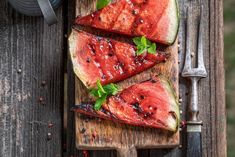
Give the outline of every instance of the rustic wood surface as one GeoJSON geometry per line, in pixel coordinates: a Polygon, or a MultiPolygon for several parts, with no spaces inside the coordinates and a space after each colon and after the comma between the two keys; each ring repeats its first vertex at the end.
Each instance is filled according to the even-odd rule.
{"type": "Polygon", "coordinates": [[[5,0],[0,0],[0,157],[49,157],[62,156],[62,115],[63,83],[63,16],[63,8],[59,8],[56,13],[59,19],[59,23],[49,28],[42,18],[38,17],[27,17],[17,13],[7,4],[5,0]]]}
{"type": "MultiPolygon", "coordinates": [[[[62,62],[63,56],[66,52],[66,39],[63,40],[64,33],[68,32],[75,15],[75,0],[64,1],[63,6],[56,12],[60,23],[49,28],[45,23],[42,18],[28,17],[19,14],[14,11],[7,5],[5,0],[0,0],[0,96],[0,157],[28,157],[63,156],[62,151],[66,157],[82,157],[82,151],[78,151],[75,147],[74,115],[68,107],[74,105],[74,76],[69,59],[67,63],[68,81],[68,101],[67,134],[62,128],[62,97],[63,79],[62,70],[66,63],[62,62]],[[45,98],[45,106],[39,104],[38,100],[41,95],[45,98]],[[52,133],[52,139],[47,142],[47,133],[52,133]],[[50,120],[55,125],[51,128],[46,127],[50,120]],[[41,87],[41,83],[45,79],[47,83],[45,87],[41,87]],[[66,135],[62,141],[62,132],[66,135]],[[26,93],[30,93],[30,97],[26,97],[26,93]],[[62,143],[66,143],[63,150],[62,143]]],[[[200,92],[199,96],[200,108],[200,118],[204,121],[203,130],[203,157],[226,157],[226,124],[224,90],[223,37],[223,0],[205,0],[200,2],[204,5],[205,13],[205,32],[204,36],[205,50],[205,61],[208,72],[208,77],[200,81],[200,92]]],[[[143,157],[184,157],[186,144],[185,133],[185,129],[181,133],[181,139],[182,147],[171,149],[152,149],[138,150],[138,156],[143,157]]],[[[179,0],[181,17],[179,37],[180,45],[179,61],[180,61],[179,69],[182,68],[185,44],[185,7],[192,3],[190,0],[179,0]]],[[[185,119],[186,103],[187,105],[188,82],[180,77],[180,93],[183,101],[181,107],[183,111],[182,119],[185,119]]],[[[89,157],[116,157],[116,151],[88,151],[89,157]]]]}

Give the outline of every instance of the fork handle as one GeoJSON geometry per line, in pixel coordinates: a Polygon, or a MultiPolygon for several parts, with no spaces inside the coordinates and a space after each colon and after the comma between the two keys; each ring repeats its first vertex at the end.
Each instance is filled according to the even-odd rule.
{"type": "Polygon", "coordinates": [[[194,128],[195,129],[195,127],[202,127],[200,126],[196,126],[188,124],[187,126],[187,157],[202,157],[202,153],[201,136],[201,131],[199,130],[195,130],[197,131],[193,130],[192,129],[193,126],[194,128]],[[191,130],[189,129],[188,128],[191,127],[191,130]]]}

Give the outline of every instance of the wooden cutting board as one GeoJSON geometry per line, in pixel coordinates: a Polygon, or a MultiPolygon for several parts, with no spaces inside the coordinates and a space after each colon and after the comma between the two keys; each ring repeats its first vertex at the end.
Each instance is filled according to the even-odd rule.
{"type": "MultiPolygon", "coordinates": [[[[119,124],[106,120],[100,120],[97,118],[88,118],[85,116],[80,114],[76,114],[76,145],[78,149],[117,149],[119,156],[126,157],[133,157],[137,156],[136,148],[165,148],[174,147],[179,144],[179,131],[172,133],[158,129],[147,128],[141,127],[136,127],[123,124],[119,124]]],[[[166,63],[161,63],[146,71],[128,79],[117,84],[123,87],[127,87],[133,84],[150,78],[150,74],[151,75],[159,73],[159,71],[171,80],[178,96],[178,51],[177,40],[175,44],[169,47],[163,48],[163,50],[171,54],[170,58],[166,63]]],[[[96,0],[76,0],[76,15],[84,16],[94,11],[96,0]]],[[[84,102],[88,96],[88,92],[86,88],[76,76],[75,87],[75,99],[76,104],[80,104],[82,100],[84,102]]]]}

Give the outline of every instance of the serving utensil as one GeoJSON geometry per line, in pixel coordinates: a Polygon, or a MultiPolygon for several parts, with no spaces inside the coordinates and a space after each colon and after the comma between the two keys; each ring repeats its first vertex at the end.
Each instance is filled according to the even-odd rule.
{"type": "Polygon", "coordinates": [[[197,46],[197,50],[196,54],[193,55],[192,50],[191,52],[192,42],[190,34],[191,36],[193,30],[194,26],[193,18],[188,15],[196,16],[191,14],[193,14],[193,7],[189,7],[188,9],[187,7],[187,26],[186,47],[186,53],[184,66],[182,72],[182,77],[184,77],[188,78],[191,82],[190,100],[188,108],[189,118],[187,121],[187,157],[201,157],[202,155],[201,137],[201,133],[202,121],[198,119],[199,112],[198,99],[198,83],[201,78],[203,78],[207,77],[207,74],[206,69],[204,64],[203,55],[204,50],[203,49],[203,15],[203,7],[200,8],[200,18],[196,18],[197,20],[197,25],[199,22],[199,29],[197,35],[198,33],[197,46]],[[192,67],[192,57],[196,56],[196,66],[192,67]]]}

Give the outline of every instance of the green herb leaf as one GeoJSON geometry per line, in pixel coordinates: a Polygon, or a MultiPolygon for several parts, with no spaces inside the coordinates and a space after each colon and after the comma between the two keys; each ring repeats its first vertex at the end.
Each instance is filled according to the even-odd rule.
{"type": "Polygon", "coordinates": [[[104,86],[102,86],[100,80],[98,80],[97,83],[97,89],[91,89],[90,92],[91,95],[96,98],[96,101],[94,107],[95,110],[99,110],[104,102],[106,101],[106,99],[108,96],[117,94],[119,90],[119,87],[115,84],[112,83],[104,86]]]}
{"type": "Polygon", "coordinates": [[[141,38],[140,37],[136,37],[132,39],[136,46],[137,45],[141,45],[141,38]]]}
{"type": "Polygon", "coordinates": [[[137,48],[136,54],[137,56],[142,54],[147,51],[146,50],[143,46],[142,48],[138,49],[137,48]]]}
{"type": "Polygon", "coordinates": [[[156,44],[154,43],[150,43],[152,42],[147,39],[145,39],[147,38],[143,36],[141,37],[137,37],[133,38],[133,42],[135,43],[137,49],[136,51],[136,55],[140,55],[146,52],[150,53],[151,54],[156,54],[156,44]]]}
{"type": "Polygon", "coordinates": [[[148,53],[152,54],[156,54],[156,44],[154,43],[148,48],[147,52],[148,50],[148,53]]]}
{"type": "Polygon", "coordinates": [[[111,84],[106,85],[103,87],[107,94],[112,95],[114,95],[118,93],[118,86],[115,84],[111,83],[111,84]]]}
{"type": "Polygon", "coordinates": [[[106,92],[102,86],[100,80],[98,80],[97,83],[98,90],[99,90],[104,93],[106,93],[106,92]]]}
{"type": "Polygon", "coordinates": [[[95,103],[94,108],[95,110],[99,110],[104,102],[106,101],[107,95],[108,94],[104,94],[104,95],[97,99],[95,103]]]}
{"type": "Polygon", "coordinates": [[[141,44],[146,47],[147,45],[147,40],[143,35],[141,38],[141,44]]]}
{"type": "Polygon", "coordinates": [[[91,89],[90,91],[90,95],[92,95],[94,97],[99,97],[98,90],[96,89],[91,89]]]}
{"type": "Polygon", "coordinates": [[[98,10],[103,8],[111,2],[111,0],[98,0],[96,6],[97,10],[98,10]]]}

